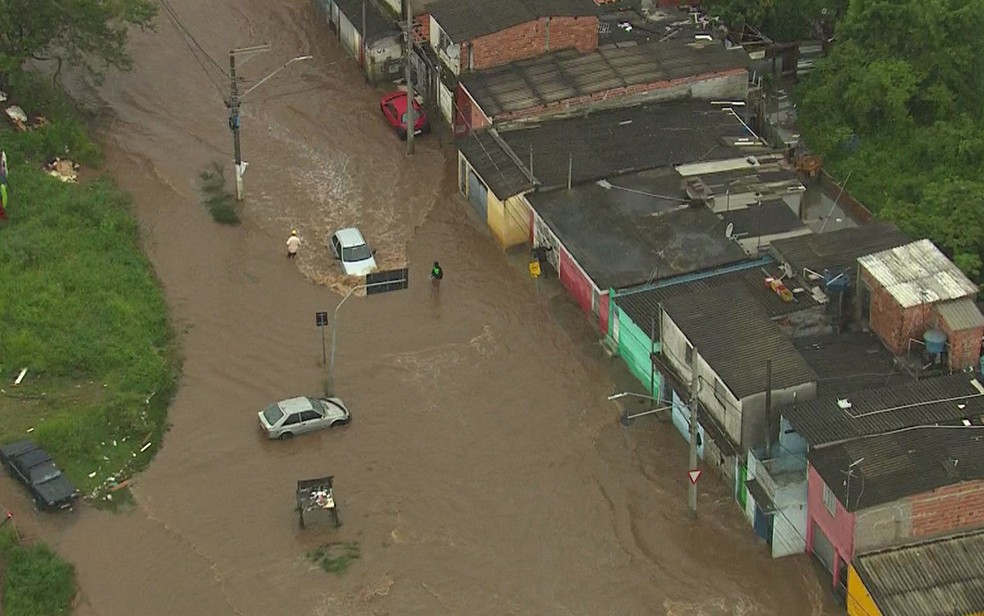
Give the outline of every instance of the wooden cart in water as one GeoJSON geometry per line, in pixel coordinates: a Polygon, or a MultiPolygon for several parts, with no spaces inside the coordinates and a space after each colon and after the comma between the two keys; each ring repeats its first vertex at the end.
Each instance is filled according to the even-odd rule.
{"type": "Polygon", "coordinates": [[[296,495],[298,511],[300,528],[305,529],[305,514],[318,511],[327,512],[330,516],[336,529],[340,524],[337,506],[335,502],[333,491],[333,475],[317,478],[298,481],[296,495]]]}

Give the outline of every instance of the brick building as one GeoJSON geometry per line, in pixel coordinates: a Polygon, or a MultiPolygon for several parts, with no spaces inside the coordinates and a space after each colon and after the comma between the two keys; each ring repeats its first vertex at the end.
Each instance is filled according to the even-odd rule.
{"type": "Polygon", "coordinates": [[[951,371],[978,367],[984,320],[974,301],[978,288],[928,238],[859,258],[859,294],[858,307],[860,320],[871,328],[894,354],[904,356],[925,350],[928,360],[942,359],[951,371]],[[936,352],[926,340],[933,340],[929,330],[946,335],[943,353],[936,352]]]}
{"type": "MultiPolygon", "coordinates": [[[[783,407],[780,412],[790,429],[783,432],[787,449],[795,451],[804,463],[808,460],[805,550],[815,555],[831,573],[833,585],[843,584],[846,565],[855,553],[900,543],[914,537],[928,536],[963,528],[984,527],[984,386],[974,375],[960,373],[916,380],[901,378],[888,386],[868,387],[845,394],[843,389],[820,398],[783,407]]],[[[860,358],[873,371],[884,372],[872,364],[866,354],[860,358]]]]}
{"type": "Polygon", "coordinates": [[[494,67],[564,49],[575,49],[582,53],[593,51],[598,45],[598,9],[591,0],[556,0],[549,3],[538,3],[531,0],[498,0],[494,2],[474,3],[455,0],[441,0],[428,6],[430,21],[430,44],[446,67],[456,76],[466,72],[494,67]]]}
{"type": "Polygon", "coordinates": [[[823,560],[832,561],[833,583],[844,585],[847,565],[855,554],[902,543],[912,539],[984,527],[984,427],[977,425],[924,427],[854,440],[812,450],[809,454],[808,529],[807,545],[823,560]]]}

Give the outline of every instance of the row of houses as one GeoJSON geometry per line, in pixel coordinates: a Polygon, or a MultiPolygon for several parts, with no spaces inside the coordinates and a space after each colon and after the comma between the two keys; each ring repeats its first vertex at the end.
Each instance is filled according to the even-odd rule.
{"type": "MultiPolygon", "coordinates": [[[[415,85],[456,136],[458,190],[478,220],[502,249],[525,245],[546,256],[544,263],[590,320],[612,357],[623,361],[654,400],[669,407],[669,420],[688,440],[691,405],[695,405],[698,456],[727,484],[750,526],[776,557],[809,552],[829,571],[830,586],[845,593],[851,614],[962,614],[984,609],[984,562],[964,559],[958,576],[929,566],[929,558],[950,558],[982,539],[968,530],[984,527],[984,391],[980,376],[984,318],[976,302],[978,288],[929,240],[908,237],[891,224],[832,217],[836,204],[818,216],[783,147],[775,148],[749,127],[754,124],[746,104],[755,66],[748,52],[698,11],[643,2],[633,8],[584,0],[496,0],[490,3],[435,0],[413,4],[415,85]],[[911,572],[923,564],[926,584],[911,583],[911,572]]],[[[350,0],[328,0],[323,13],[344,41],[355,24],[334,13],[350,0]]],[[[381,66],[372,43],[356,43],[363,66],[381,66]]],[[[389,5],[394,15],[408,8],[389,5]]]]}

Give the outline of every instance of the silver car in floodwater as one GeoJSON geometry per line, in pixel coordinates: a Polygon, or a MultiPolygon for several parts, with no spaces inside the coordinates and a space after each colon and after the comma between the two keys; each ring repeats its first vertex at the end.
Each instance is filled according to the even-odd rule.
{"type": "Polygon", "coordinates": [[[350,421],[350,413],[340,398],[324,398],[296,397],[281,401],[266,408],[258,413],[259,423],[270,439],[284,439],[308,432],[345,424],[350,421]]]}

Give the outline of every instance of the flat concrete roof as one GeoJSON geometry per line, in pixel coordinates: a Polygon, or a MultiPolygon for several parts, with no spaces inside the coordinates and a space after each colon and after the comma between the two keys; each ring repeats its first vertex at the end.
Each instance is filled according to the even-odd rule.
{"type": "Polygon", "coordinates": [[[695,205],[685,200],[676,175],[672,169],[665,168],[621,177],[610,182],[584,184],[569,191],[564,189],[532,193],[526,196],[532,207],[557,236],[580,266],[601,290],[637,285],[655,277],[664,278],[742,260],[747,256],[737,244],[725,237],[725,224],[703,204],[695,205]]]}

